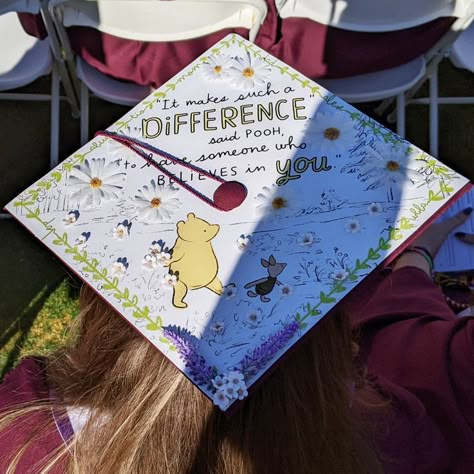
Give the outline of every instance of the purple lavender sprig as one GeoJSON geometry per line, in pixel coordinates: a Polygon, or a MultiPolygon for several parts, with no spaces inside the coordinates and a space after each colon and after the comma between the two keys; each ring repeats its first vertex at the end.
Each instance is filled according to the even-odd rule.
{"type": "Polygon", "coordinates": [[[299,322],[293,321],[271,336],[262,344],[256,348],[248,355],[243,358],[236,367],[236,369],[242,372],[247,380],[254,375],[268,364],[279,350],[286,346],[287,342],[292,338],[300,327],[299,322]]]}
{"type": "Polygon", "coordinates": [[[174,326],[163,329],[163,335],[174,344],[180,357],[185,363],[185,367],[189,369],[189,374],[195,383],[202,385],[208,388],[212,387],[212,381],[217,374],[215,367],[208,366],[203,356],[199,355],[197,345],[186,339],[186,335],[191,334],[184,329],[174,326]]]}

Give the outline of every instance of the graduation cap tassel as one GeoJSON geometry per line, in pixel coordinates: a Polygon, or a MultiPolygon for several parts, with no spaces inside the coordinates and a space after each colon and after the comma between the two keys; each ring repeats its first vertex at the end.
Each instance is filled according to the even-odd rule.
{"type": "Polygon", "coordinates": [[[208,171],[169,154],[159,149],[130,137],[107,131],[98,131],[95,136],[104,136],[110,138],[128,148],[149,163],[154,166],[162,173],[201,200],[217,210],[228,212],[240,206],[247,196],[247,189],[242,183],[235,181],[227,181],[220,177],[214,175],[208,171]],[[212,200],[185,182],[169,171],[162,165],[152,158],[154,154],[158,155],[168,160],[177,165],[182,166],[190,170],[201,174],[220,183],[213,195],[212,200]]]}

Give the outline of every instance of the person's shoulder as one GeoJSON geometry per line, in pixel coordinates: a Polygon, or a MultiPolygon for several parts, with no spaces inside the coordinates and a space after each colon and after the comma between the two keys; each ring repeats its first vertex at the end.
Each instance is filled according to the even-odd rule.
{"type": "Polygon", "coordinates": [[[371,381],[390,403],[390,410],[387,410],[379,423],[378,436],[379,449],[390,466],[389,472],[426,474],[443,473],[449,472],[450,460],[446,441],[433,419],[429,416],[423,403],[413,394],[399,385],[394,384],[382,377],[374,376],[371,381]]]}
{"type": "Polygon", "coordinates": [[[33,401],[34,400],[43,400],[49,398],[49,391],[47,379],[45,359],[38,357],[28,357],[20,361],[17,366],[7,373],[3,381],[0,385],[0,410],[15,405],[33,401]]]}

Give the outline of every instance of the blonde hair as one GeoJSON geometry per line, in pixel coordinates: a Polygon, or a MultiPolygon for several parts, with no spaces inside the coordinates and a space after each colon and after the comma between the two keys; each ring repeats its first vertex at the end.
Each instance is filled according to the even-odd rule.
{"type": "MultiPolygon", "coordinates": [[[[378,473],[383,471],[374,446],[376,427],[363,420],[363,413],[385,405],[380,397],[355,371],[353,361],[353,343],[348,321],[341,313],[328,316],[260,383],[231,415],[224,414],[217,408],[163,356],[108,305],[84,286],[81,296],[81,309],[73,345],[63,348],[50,358],[47,365],[49,383],[62,399],[55,407],[84,407],[91,410],[92,415],[82,431],[75,435],[69,446],[59,447],[44,464],[42,472],[50,472],[56,462],[66,464],[68,473],[160,474],[181,474],[322,473],[327,474],[378,473]],[[352,380],[356,382],[354,394],[350,388],[352,380]]],[[[6,418],[0,426],[0,431],[16,417],[27,416],[32,410],[51,409],[50,403],[20,410],[6,418]]],[[[28,447],[23,446],[11,464],[12,470],[28,447]]]]}

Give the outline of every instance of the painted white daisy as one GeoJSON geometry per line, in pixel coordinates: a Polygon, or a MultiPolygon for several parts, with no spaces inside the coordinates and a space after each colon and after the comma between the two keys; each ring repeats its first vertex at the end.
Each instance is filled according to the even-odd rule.
{"type": "Polygon", "coordinates": [[[346,279],[349,273],[344,269],[340,269],[334,272],[330,275],[333,279],[338,281],[342,281],[346,279]]]}
{"type": "Polygon", "coordinates": [[[102,200],[106,201],[119,198],[122,189],[126,173],[118,173],[119,165],[117,161],[107,163],[105,158],[93,158],[89,160],[87,158],[83,164],[74,166],[70,173],[68,180],[71,191],[70,200],[77,203],[87,206],[97,206],[101,204],[102,200]]]}
{"type": "Polygon", "coordinates": [[[112,235],[114,239],[121,240],[129,236],[132,223],[127,220],[124,220],[115,227],[114,227],[112,231],[112,235]]]}
{"type": "Polygon", "coordinates": [[[171,274],[169,273],[165,275],[162,280],[161,283],[163,287],[171,289],[172,288],[176,285],[177,280],[177,276],[175,274],[171,274]]]}
{"type": "Polygon", "coordinates": [[[279,286],[280,294],[283,298],[287,297],[291,295],[293,291],[293,289],[290,285],[286,284],[282,284],[284,285],[279,286]]]}
{"type": "Polygon", "coordinates": [[[229,372],[226,375],[227,383],[237,387],[244,385],[245,387],[244,376],[240,371],[234,370],[229,372]]]}
{"type": "Polygon", "coordinates": [[[297,243],[302,246],[311,246],[315,241],[315,236],[313,232],[309,232],[305,233],[302,233],[298,235],[297,239],[297,243]]]}
{"type": "Polygon", "coordinates": [[[250,247],[251,243],[251,236],[249,235],[241,234],[239,238],[238,238],[236,242],[238,250],[245,251],[250,247]]]}
{"type": "Polygon", "coordinates": [[[236,62],[229,56],[220,54],[221,55],[211,56],[207,58],[206,62],[201,64],[201,69],[202,73],[207,79],[216,80],[221,80],[229,77],[229,71],[232,65],[236,62]]]}
{"type": "Polygon", "coordinates": [[[248,396],[248,392],[247,387],[241,387],[237,389],[237,398],[240,400],[242,400],[248,396]]]}
{"type": "Polygon", "coordinates": [[[393,200],[393,188],[400,189],[404,183],[408,182],[413,184],[424,180],[423,176],[415,170],[408,167],[407,163],[409,155],[406,147],[402,146],[395,148],[389,144],[378,142],[375,148],[371,147],[366,147],[367,154],[360,169],[359,178],[363,182],[367,181],[371,184],[366,188],[371,190],[383,187],[387,190],[388,194],[389,200],[393,200]]]}
{"type": "Polygon", "coordinates": [[[75,239],[74,244],[78,250],[84,250],[87,246],[87,242],[90,238],[91,232],[83,232],[79,237],[75,239]]]}
{"type": "Polygon", "coordinates": [[[237,293],[237,286],[233,283],[230,284],[225,286],[223,290],[222,296],[226,299],[231,299],[235,297],[237,293]]]}
{"type": "Polygon", "coordinates": [[[174,196],[179,190],[171,186],[167,186],[157,185],[155,180],[151,180],[150,185],[146,185],[139,189],[134,199],[135,205],[139,220],[148,223],[157,222],[170,219],[175,211],[181,206],[181,201],[174,196]]]}
{"type": "Polygon", "coordinates": [[[361,225],[358,219],[353,218],[346,220],[345,227],[346,231],[353,234],[357,233],[361,231],[361,225]]]}
{"type": "Polygon", "coordinates": [[[216,321],[211,324],[210,327],[211,332],[216,335],[221,335],[224,333],[225,329],[225,323],[221,321],[216,321]]]}
{"type": "Polygon", "coordinates": [[[237,389],[231,384],[227,384],[220,390],[223,390],[227,397],[231,400],[237,398],[237,389]]]}
{"type": "Polygon", "coordinates": [[[80,215],[80,212],[78,211],[79,210],[69,211],[65,218],[62,219],[63,223],[65,226],[69,226],[75,224],[77,221],[80,215]]]}
{"type": "Polygon", "coordinates": [[[354,144],[356,133],[354,127],[354,123],[348,115],[341,111],[335,111],[333,112],[317,112],[307,124],[305,133],[305,137],[310,144],[314,147],[319,147],[323,155],[328,154],[333,156],[337,154],[342,154],[354,144]]]}
{"type": "Polygon", "coordinates": [[[122,258],[117,258],[117,259],[112,265],[111,271],[114,276],[124,276],[129,266],[129,264],[126,257],[120,257],[122,258]]]}
{"type": "Polygon", "coordinates": [[[224,389],[218,389],[215,393],[213,397],[213,403],[218,406],[221,410],[225,410],[229,405],[231,401],[231,399],[227,397],[227,394],[226,394],[224,389]]]}
{"type": "Polygon", "coordinates": [[[369,215],[373,216],[377,215],[381,213],[383,209],[382,210],[382,206],[380,203],[376,203],[374,202],[369,205],[367,209],[369,215]]]}
{"type": "Polygon", "coordinates": [[[283,217],[289,213],[290,208],[294,207],[293,196],[286,186],[278,186],[273,183],[270,187],[264,186],[260,192],[255,197],[255,203],[257,212],[260,214],[273,217],[283,217]]]}
{"type": "Polygon", "coordinates": [[[247,322],[251,328],[254,328],[258,326],[263,319],[263,313],[261,309],[259,308],[255,308],[257,309],[252,309],[247,315],[247,322]]]}
{"type": "Polygon", "coordinates": [[[146,254],[142,260],[142,264],[143,268],[149,271],[151,271],[158,267],[158,264],[155,256],[151,254],[146,254]]]}
{"type": "Polygon", "coordinates": [[[247,53],[246,57],[239,57],[234,61],[234,65],[229,70],[229,76],[232,83],[237,87],[243,89],[252,89],[258,86],[265,85],[268,81],[271,71],[270,66],[264,61],[258,57],[252,57],[250,53],[247,53]]]}
{"type": "Polygon", "coordinates": [[[212,380],[212,384],[216,389],[220,389],[224,387],[227,383],[227,378],[223,376],[219,375],[212,380]]]}

